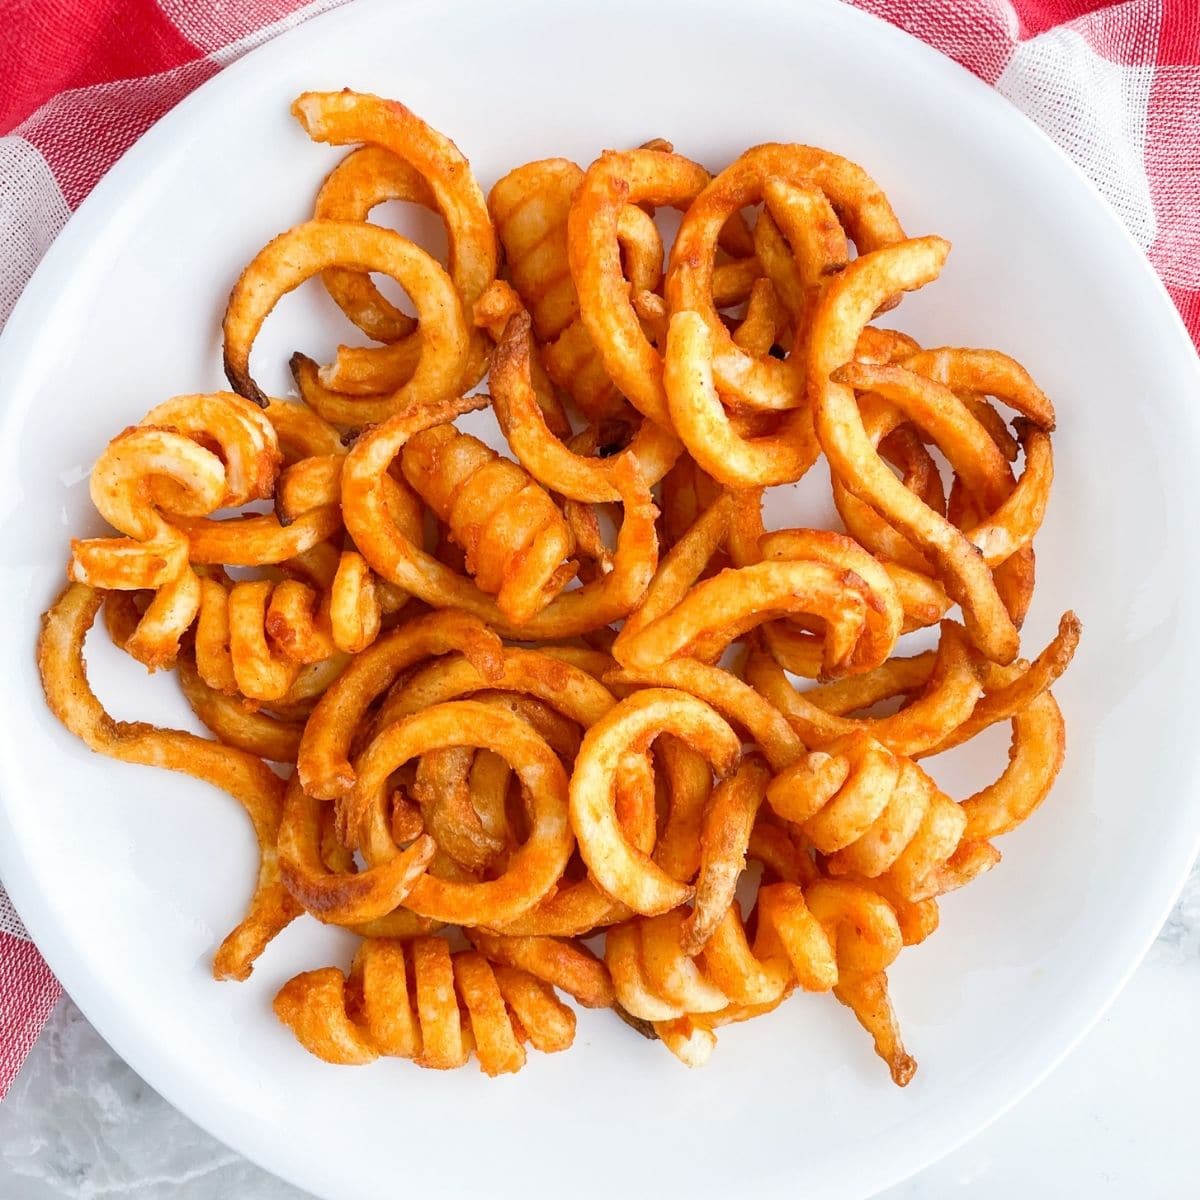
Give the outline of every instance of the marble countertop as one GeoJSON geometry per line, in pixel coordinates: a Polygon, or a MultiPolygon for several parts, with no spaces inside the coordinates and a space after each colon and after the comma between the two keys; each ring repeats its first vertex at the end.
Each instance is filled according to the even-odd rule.
{"type": "MultiPolygon", "coordinates": [[[[976,1139],[912,1179],[884,1193],[878,1200],[1009,1200],[1014,1194],[1039,1199],[1070,1194],[1179,1200],[1196,1195],[1195,1145],[1200,1086],[1200,875],[1198,868],[1151,952],[1106,1017],[1046,1082],[976,1139]]],[[[301,1200],[305,1194],[263,1172],[207,1136],[145,1085],[105,1044],[68,1000],[63,1000],[0,1109],[0,1196],[7,1200],[97,1200],[114,1197],[161,1200],[301,1200]]]]}

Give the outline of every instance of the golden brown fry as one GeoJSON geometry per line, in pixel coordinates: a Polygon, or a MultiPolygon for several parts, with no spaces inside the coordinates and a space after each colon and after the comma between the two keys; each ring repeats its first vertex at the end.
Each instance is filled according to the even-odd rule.
{"type": "MultiPolygon", "coordinates": [[[[806,840],[826,857],[825,870],[833,876],[886,877],[896,894],[905,901],[923,901],[966,882],[963,859],[955,857],[967,844],[981,839],[967,835],[967,820],[962,808],[939,790],[933,780],[908,758],[898,756],[864,732],[857,732],[821,751],[806,755],[774,778],[767,791],[768,802],[778,815],[799,826],[806,840]]],[[[970,860],[975,874],[993,865],[998,857],[991,851],[973,852],[970,860]]]]}
{"type": "Polygon", "coordinates": [[[200,676],[193,663],[182,657],[176,665],[181,689],[197,717],[224,744],[235,747],[269,761],[295,763],[298,753],[304,723],[278,718],[263,710],[254,708],[241,698],[227,695],[209,686],[200,676]]]}
{"type": "Polygon", "coordinates": [[[658,482],[677,459],[682,448],[674,433],[643,417],[629,445],[608,459],[579,455],[554,436],[542,416],[533,387],[530,364],[529,316],[520,312],[511,319],[493,357],[490,382],[497,418],[513,453],[531,474],[557,493],[575,500],[597,503],[622,498],[616,474],[629,468],[630,461],[636,464],[648,488],[658,482]]]}
{"type": "Polygon", "coordinates": [[[572,996],[585,1007],[594,1008],[610,1007],[615,1000],[611,979],[603,962],[584,946],[574,941],[545,937],[519,937],[495,935],[472,929],[467,936],[473,945],[493,963],[503,963],[522,970],[572,996]]]}
{"type": "MultiPolygon", "coordinates": [[[[795,408],[803,403],[803,375],[794,362],[750,356],[736,346],[710,301],[717,234],[731,215],[765,198],[773,217],[789,232],[801,273],[808,269],[814,281],[845,262],[845,239],[829,205],[836,209],[861,255],[898,241],[905,236],[884,194],[860,167],[829,152],[800,145],[764,144],[750,149],[712,180],[688,209],[672,249],[665,293],[672,314],[697,313],[712,340],[712,374],[725,395],[751,407],[776,409],[795,408]],[[767,181],[776,181],[768,194],[767,181]]],[[[803,336],[809,323],[799,320],[796,334],[803,336]]],[[[802,317],[803,306],[798,295],[795,316],[802,317]]],[[[756,249],[762,257],[761,237],[756,236],[756,249]]],[[[812,286],[806,278],[800,290],[812,286]]]]}
{"type": "MultiPolygon", "coordinates": [[[[330,172],[317,194],[313,214],[316,219],[364,222],[373,208],[387,201],[407,201],[437,211],[433,193],[419,171],[403,159],[380,146],[365,146],[350,153],[330,172]]],[[[322,281],[330,295],[350,320],[373,340],[391,343],[412,335],[418,323],[394,305],[384,296],[366,273],[335,267],[322,272],[322,281]]]]}
{"type": "Polygon", "coordinates": [[[740,745],[732,730],[713,709],[692,697],[665,689],[649,689],[637,692],[619,704],[588,730],[576,761],[570,789],[571,818],[582,856],[598,885],[638,913],[666,912],[690,898],[692,892],[629,843],[617,820],[613,804],[617,776],[623,756],[645,752],[656,737],[666,733],[678,737],[705,755],[721,778],[731,772],[740,755],[740,745]]]}
{"type": "Polygon", "coordinates": [[[61,722],[93,751],[126,762],[157,766],[189,774],[229,793],[243,806],[253,826],[260,853],[259,873],[246,917],[224,940],[214,956],[213,971],[216,978],[246,979],[268,942],[300,912],[281,882],[275,846],[283,798],[284,782],[255,755],[181,731],[164,729],[142,722],[114,721],[89,687],[83,656],[83,643],[103,599],[99,592],[83,584],[70,584],[44,615],[37,648],[38,666],[48,705],[61,722]]]}
{"type": "MultiPolygon", "coordinates": [[[[811,413],[801,407],[784,414],[778,430],[750,438],[741,433],[720,400],[713,373],[713,332],[699,314],[686,309],[672,315],[667,341],[664,382],[670,419],[678,436],[703,470],[730,489],[791,483],[801,478],[815,462],[820,450],[813,432],[811,413]]],[[[764,360],[779,366],[785,365],[769,357],[764,360]]]]}
{"type": "Polygon", "coordinates": [[[630,614],[613,644],[614,655],[619,657],[625,647],[650,624],[671,611],[681,602],[712,560],[728,533],[732,499],[722,493],[696,519],[689,529],[677,539],[666,557],[662,559],[636,611],[630,614]]]}
{"type": "Polygon", "coordinates": [[[881,669],[878,681],[849,680],[850,711],[921,686],[920,694],[891,716],[854,718],[830,711],[818,704],[821,689],[801,693],[791,684],[782,668],[768,653],[752,649],[744,667],[744,678],[785,715],[803,742],[812,747],[824,747],[833,739],[864,729],[894,752],[913,756],[938,745],[969,717],[983,691],[974,662],[960,627],[951,622],[942,622],[942,635],[936,659],[892,660],[881,669]],[[917,682],[924,674],[924,686],[917,682]]]}
{"type": "Polygon", "coordinates": [[[175,662],[181,639],[196,617],[201,598],[200,581],[188,561],[203,561],[195,548],[193,531],[205,529],[207,515],[222,507],[236,507],[271,495],[281,455],[271,422],[253,405],[230,393],[178,396],[152,409],[140,426],[128,429],[110,443],[92,471],[90,490],[94,505],[109,522],[128,536],[74,540],[68,577],[90,585],[125,590],[157,590],[124,645],[128,652],[152,670],[175,662]]]}
{"type": "Polygon", "coordinates": [[[888,1065],[894,1084],[905,1086],[916,1072],[916,1062],[905,1050],[887,992],[886,970],[904,945],[893,909],[877,892],[843,881],[821,880],[805,889],[805,898],[814,916],[822,924],[836,949],[838,977],[833,994],[851,1009],[865,1029],[872,1035],[877,1053],[888,1065]]]}
{"type": "Polygon", "coordinates": [[[274,998],[275,1013],[311,1053],[331,1063],[359,1065],[383,1055],[412,1059],[418,1066],[448,1070],[465,1064],[473,1048],[481,1069],[489,1075],[518,1071],[525,1063],[523,1036],[545,1053],[567,1048],[573,1040],[575,1018],[547,986],[526,972],[510,967],[493,968],[484,956],[467,950],[452,954],[444,939],[425,937],[407,943],[385,938],[368,938],[357,951],[349,976],[332,967],[306,972],[289,980],[274,998]]]}
{"type": "Polygon", "coordinates": [[[764,798],[770,773],[761,761],[751,758],[744,760],[736,773],[720,783],[713,793],[701,833],[701,865],[695,888],[692,913],[685,919],[681,934],[681,945],[685,953],[694,956],[704,948],[724,914],[732,904],[738,880],[746,865],[746,854],[758,808],[764,798]]]}
{"type": "Polygon", "coordinates": [[[637,669],[654,666],[673,657],[687,656],[710,662],[716,659],[732,641],[766,621],[789,614],[807,614],[824,621],[823,672],[832,677],[849,670],[854,652],[862,637],[872,596],[868,584],[853,573],[818,561],[766,561],[743,568],[728,569],[692,588],[680,603],[622,644],[614,645],[614,653],[623,666],[637,669]]]}
{"type": "Polygon", "coordinates": [[[306,794],[297,775],[289,782],[277,842],[282,877],[290,894],[312,915],[324,923],[354,926],[388,916],[405,899],[433,861],[437,847],[432,837],[423,834],[402,850],[397,850],[385,860],[371,863],[366,870],[357,870],[352,862],[331,870],[323,857],[322,802],[306,794]]]}
{"type": "Polygon", "coordinates": [[[358,656],[323,695],[305,729],[299,750],[298,773],[306,791],[319,799],[344,799],[354,787],[356,775],[348,759],[356,730],[371,704],[408,668],[426,658],[459,650],[479,666],[484,675],[498,673],[501,646],[498,638],[475,619],[457,612],[440,612],[417,618],[400,626],[358,656]]]}
{"type": "Polygon", "coordinates": [[[689,1066],[702,1065],[715,1045],[714,1027],[773,1009],[798,983],[807,990],[827,990],[837,981],[838,973],[829,936],[808,909],[802,888],[788,882],[761,887],[758,896],[758,929],[751,947],[736,901],[727,908],[708,943],[694,960],[686,954],[682,944],[684,917],[679,909],[659,916],[636,918],[609,931],[606,941],[606,958],[620,1005],[633,1016],[650,1021],[667,1048],[689,1066]]]}
{"type": "Polygon", "coordinates": [[[879,458],[868,440],[852,389],[832,378],[835,371],[851,360],[860,332],[884,300],[900,291],[915,290],[938,276],[950,245],[940,238],[929,237],[902,242],[859,257],[831,281],[815,313],[809,349],[808,386],[820,442],[834,472],[853,493],[874,507],[936,558],[939,575],[949,594],[962,605],[967,628],[974,643],[993,661],[1007,663],[1017,655],[1018,637],[980,553],[961,532],[911,494],[879,458]]]}
{"type": "Polygon", "coordinates": [[[329,267],[340,266],[362,272],[377,271],[396,279],[414,300],[420,326],[419,356],[410,378],[387,395],[374,400],[363,397],[348,398],[340,408],[327,403],[317,411],[334,424],[360,425],[385,419],[407,405],[433,403],[457,395],[468,365],[469,333],[460,299],[449,276],[430,255],[399,234],[379,227],[345,221],[312,220],[281,234],[260,251],[244,271],[232,291],[223,323],[225,372],[234,390],[264,406],[267,398],[249,374],[250,349],[264,321],[280,297],[329,267]]]}
{"type": "Polygon", "coordinates": [[[489,1076],[521,1069],[527,1042],[548,1053],[572,1044],[576,1019],[553,989],[616,1013],[691,1067],[707,1061],[722,1026],[768,1014],[795,990],[830,991],[855,1013],[900,1086],[914,1074],[888,994],[887,967],[938,927],[938,900],[999,862],[990,838],[1016,828],[1044,801],[1064,761],[1064,720],[1049,690],[1073,659],[1081,629],[1072,612],[1033,662],[1015,657],[1035,586],[1034,545],[1052,487],[1054,408],[1023,367],[997,351],[921,347],[908,335],[868,323],[938,275],[950,247],[936,236],[907,240],[885,196],[861,168],[824,150],[792,144],[755,145],[714,178],[657,137],[632,152],[605,151],[586,171],[561,158],[515,168],[484,197],[457,147],[399,103],[349,91],[302,94],[291,110],[314,140],[355,148],[325,178],[310,221],[278,236],[253,259],[232,291],[223,327],[230,392],[172,398],[113,440],[95,465],[91,497],[116,534],[72,543],[71,584],[46,614],[37,657],[50,709],[95,751],[187,772],[232,792],[252,817],[261,857],[250,913],[216,952],[216,975],[244,979],[264,945],[301,910],[364,938],[348,974],[332,966],[295,975],[276,995],[275,1012],[313,1054],[339,1064],[396,1055],[439,1070],[463,1065],[472,1052],[489,1076]],[[302,402],[268,399],[250,377],[250,347],[278,298],[314,274],[374,346],[342,346],[326,367],[298,352],[289,360],[302,402]],[[102,600],[111,641],[151,668],[177,668],[188,704],[221,741],[110,718],[87,685],[82,644],[102,600]],[[993,783],[956,804],[917,763],[1006,720],[1013,726],[1007,766],[993,783]],[[824,452],[844,533],[763,526],[764,488],[797,481],[824,452]],[[448,267],[367,217],[386,200],[411,201],[439,215],[448,233],[448,267]],[[456,418],[491,406],[518,463],[453,427],[456,418]],[[937,652],[894,657],[900,635],[941,622],[937,652]],[[665,280],[657,206],[683,213],[665,280]],[[415,318],[382,295],[371,273],[387,273],[410,294],[415,318]],[[763,873],[747,919],[738,900],[748,859],[763,873]],[[715,664],[734,641],[745,641],[732,671],[715,664]],[[287,785],[262,760],[297,763],[287,785]],[[490,393],[467,396],[490,366],[490,393]],[[603,962],[582,940],[603,935],[603,962]],[[966,628],[943,619],[957,602],[966,628]],[[661,482],[662,526],[650,489],[661,482]]]}
{"type": "Polygon", "coordinates": [[[984,694],[968,718],[944,741],[925,753],[935,754],[962,744],[997,722],[1015,717],[1025,711],[1060,678],[1074,657],[1083,627],[1075,613],[1068,612],[1061,618],[1057,635],[1031,664],[1018,664],[1006,669],[989,666],[985,671],[984,694]]]}
{"type": "Polygon", "coordinates": [[[387,865],[403,855],[391,840],[387,781],[392,772],[409,760],[433,750],[468,744],[492,751],[510,764],[530,798],[530,835],[510,857],[503,872],[494,879],[478,882],[443,879],[427,873],[418,879],[404,903],[420,916],[470,926],[497,927],[524,914],[553,888],[562,875],[575,843],[567,819],[567,777],[554,751],[524,720],[501,709],[475,701],[455,701],[430,708],[383,728],[356,761],[356,780],[346,827],[355,832],[368,865],[387,865]]]}
{"type": "Polygon", "coordinates": [[[779,770],[793,762],[803,751],[803,745],[782,713],[756,690],[732,674],[721,669],[689,658],[680,658],[646,669],[622,669],[607,673],[604,678],[610,686],[632,685],[674,688],[702,700],[713,707],[733,725],[745,731],[761,750],[774,770],[779,770]]]}
{"type": "MultiPolygon", "coordinates": [[[[572,197],[585,175],[577,165],[564,159],[551,159],[523,164],[501,179],[492,190],[487,202],[505,252],[510,280],[531,313],[542,363],[553,382],[567,392],[588,420],[597,421],[618,414],[623,404],[580,317],[578,296],[569,270],[567,221],[572,197]]],[[[617,222],[617,239],[635,295],[653,293],[661,281],[663,248],[661,237],[650,215],[631,203],[620,210],[617,222]]]]}
{"type": "Polygon", "coordinates": [[[516,625],[523,624],[547,606],[578,572],[578,562],[570,559],[576,546],[567,522],[549,494],[518,465],[502,457],[473,437],[459,433],[451,424],[423,430],[406,441],[400,460],[407,481],[441,519],[448,523],[453,539],[464,549],[467,569],[484,592],[494,595],[499,609],[516,625]]]}
{"type": "Polygon", "coordinates": [[[686,209],[709,181],[706,170],[680,155],[658,150],[636,150],[625,152],[606,151],[589,168],[573,196],[568,221],[568,249],[572,277],[577,289],[582,320],[609,374],[622,394],[644,415],[665,429],[671,427],[662,380],[662,357],[646,337],[633,308],[621,262],[618,229],[624,206],[643,202],[686,209]]]}
{"type": "MultiPolygon", "coordinates": [[[[347,90],[341,92],[301,94],[290,109],[312,139],[335,145],[364,144],[382,147],[412,167],[427,184],[448,233],[450,274],[469,323],[473,320],[473,308],[496,274],[498,255],[496,239],[481,191],[467,161],[452,142],[398,102],[347,90]]],[[[322,381],[329,388],[342,389],[349,380],[343,378],[356,362],[362,365],[369,391],[394,391],[404,374],[389,387],[379,387],[392,346],[358,351],[347,347],[322,381]]],[[[486,365],[485,341],[481,333],[472,333],[466,373],[460,378],[461,390],[470,390],[481,376],[486,365]]]]}
{"type": "Polygon", "coordinates": [[[610,574],[560,595],[529,620],[516,624],[508,619],[489,595],[423,551],[389,517],[380,478],[411,436],[483,403],[478,397],[471,397],[439,409],[429,408],[402,413],[364,433],[347,457],[342,480],[342,507],[347,526],[359,550],[379,575],[434,606],[460,608],[475,615],[503,634],[526,640],[569,637],[592,630],[626,616],[638,603],[657,563],[656,510],[634,462],[620,462],[612,480],[623,498],[624,513],[610,574]]]}

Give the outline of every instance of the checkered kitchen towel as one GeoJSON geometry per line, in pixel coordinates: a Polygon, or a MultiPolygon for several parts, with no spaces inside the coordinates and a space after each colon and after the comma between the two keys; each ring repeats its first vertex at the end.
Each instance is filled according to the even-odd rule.
{"type": "MultiPolygon", "coordinates": [[[[924,40],[983,78],[1043,127],[1085,171],[1121,216],[1164,280],[1193,337],[1200,346],[1200,0],[847,0],[924,40]]],[[[0,14],[0,140],[0,322],[6,318],[35,266],[72,211],[124,150],[185,95],[253,47],[343,0],[223,0],[5,0],[0,14]]],[[[0,1098],[18,1069],[58,996],[59,988],[0,890],[0,1098]]]]}

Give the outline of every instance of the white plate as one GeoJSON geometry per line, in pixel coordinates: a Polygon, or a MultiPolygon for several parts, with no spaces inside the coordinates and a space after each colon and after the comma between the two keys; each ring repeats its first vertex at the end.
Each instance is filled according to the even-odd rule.
{"type": "MultiPolygon", "coordinates": [[[[914,1171],[976,1131],[1034,1084],[1103,1011],[1163,920],[1197,843],[1196,622],[1200,371],[1166,294],[1115,217],[1060,153],[1005,102],[948,61],[888,27],[833,3],[472,3],[361,4],[318,19],[258,50],[202,88],[151,131],[102,182],[54,246],[12,317],[2,343],[0,660],[8,674],[0,725],[0,868],[20,912],[63,983],[107,1039],[157,1090],[231,1146],[321,1196],[613,1194],[863,1196],[914,1171]],[[471,1069],[443,1076],[391,1060],[357,1070],[328,1068],[303,1053],[270,1013],[270,996],[295,971],[347,958],[340,934],[300,921],[269,949],[247,985],[212,982],[210,951],[243,910],[255,858],[249,830],[236,805],[195,781],[91,757],[44,710],[32,661],[37,615],[62,583],[68,533],[97,527],[86,494],[87,467],[110,436],[167,395],[222,386],[217,323],[235,273],[270,236],[307,215],[316,186],[339,153],[309,142],[287,113],[297,92],[346,85],[399,97],[458,141],[486,188],[509,165],[554,153],[581,159],[660,134],[714,167],[750,143],[774,138],[824,144],[866,165],[887,190],[909,231],[944,233],[956,246],[942,281],[905,301],[896,320],[925,341],[1000,346],[1027,364],[1059,406],[1058,487],[1039,545],[1039,588],[1025,646],[1040,647],[1063,608],[1076,606],[1087,625],[1082,653],[1058,691],[1069,722],[1069,762],[1050,801],[1022,830],[1002,840],[1003,866],[945,903],[943,928],[926,946],[905,952],[892,973],[896,1003],[921,1071],[907,1091],[895,1090],[850,1014],[827,997],[797,997],[771,1018],[726,1031],[710,1066],[693,1074],[606,1014],[583,1013],[576,1048],[495,1083],[471,1069]]],[[[344,329],[314,286],[285,301],[255,354],[260,381],[283,390],[287,351],[329,352],[344,329]]],[[[171,683],[97,648],[95,678],[117,714],[190,724],[171,683]]],[[[1000,772],[1005,746],[999,733],[940,776],[955,790],[1000,772]]]]}

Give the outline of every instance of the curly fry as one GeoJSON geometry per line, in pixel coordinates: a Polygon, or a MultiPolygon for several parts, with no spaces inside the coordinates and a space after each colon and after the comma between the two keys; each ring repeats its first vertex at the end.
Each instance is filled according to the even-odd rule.
{"type": "Polygon", "coordinates": [[[962,605],[967,628],[975,644],[994,662],[1010,662],[1018,650],[1018,635],[1002,603],[985,562],[963,533],[912,495],[879,458],[867,437],[852,389],[832,378],[835,371],[851,360],[860,331],[883,300],[897,292],[918,288],[938,275],[950,245],[935,236],[896,244],[859,257],[831,281],[814,315],[808,367],[808,386],[819,440],[833,471],[851,491],[876,509],[935,558],[942,581],[953,599],[962,605]]]}
{"type": "Polygon", "coordinates": [[[96,752],[121,761],[161,767],[191,775],[227,792],[243,806],[252,824],[259,848],[260,864],[254,892],[245,918],[224,940],[214,956],[213,971],[216,978],[246,979],[264,948],[300,911],[281,882],[275,844],[280,821],[284,782],[258,758],[243,751],[181,731],[161,728],[141,722],[114,721],[97,699],[88,682],[83,656],[83,643],[103,600],[100,593],[84,584],[71,583],[44,615],[37,648],[38,666],[48,705],[64,726],[96,752]]]}
{"type": "Polygon", "coordinates": [[[661,150],[638,150],[623,152],[607,151],[590,166],[573,197],[568,220],[568,246],[571,274],[577,290],[583,323],[617,388],[642,413],[657,424],[669,428],[670,423],[662,381],[662,358],[646,337],[630,301],[620,259],[618,224],[625,205],[644,202],[686,209],[709,181],[707,171],[684,157],[661,150]]]}
{"type": "Polygon", "coordinates": [[[345,221],[312,220],[281,234],[260,251],[243,272],[231,293],[223,324],[225,372],[235,391],[264,406],[267,398],[249,374],[250,347],[268,314],[282,295],[331,266],[344,266],[361,272],[378,271],[395,278],[415,300],[421,329],[418,360],[410,378],[391,394],[375,400],[365,397],[346,398],[341,404],[313,404],[322,417],[336,424],[359,425],[387,418],[406,405],[436,402],[458,394],[468,364],[469,334],[460,299],[450,278],[430,255],[396,232],[371,225],[345,221]]]}
{"type": "Polygon", "coordinates": [[[407,481],[442,520],[448,523],[453,538],[465,551],[467,568],[482,590],[495,596],[498,607],[513,624],[525,623],[550,602],[578,572],[578,562],[568,561],[576,548],[573,535],[550,495],[518,465],[500,456],[477,439],[458,432],[449,424],[418,432],[405,443],[400,460],[407,481]]]}
{"type": "Polygon", "coordinates": [[[616,777],[623,756],[644,752],[659,734],[669,733],[708,755],[720,777],[730,773],[740,756],[740,745],[733,731],[708,705],[685,694],[664,689],[646,689],[622,701],[587,731],[575,764],[570,793],[571,817],[581,854],[599,885],[610,895],[640,913],[665,912],[690,898],[692,889],[674,879],[628,841],[618,823],[613,806],[616,777]]]}
{"type": "Polygon", "coordinates": [[[311,1053],[331,1063],[362,1065],[382,1055],[412,1059],[418,1066],[442,1070],[464,1066],[473,1047],[481,1069],[490,1076],[518,1071],[525,1065],[524,1038],[544,1053],[564,1050],[574,1041],[575,1017],[549,987],[529,973],[505,966],[493,967],[483,955],[465,950],[452,955],[444,939],[426,937],[406,943],[382,938],[367,939],[357,952],[348,977],[334,967],[307,972],[290,979],[274,998],[275,1013],[311,1053]]]}

